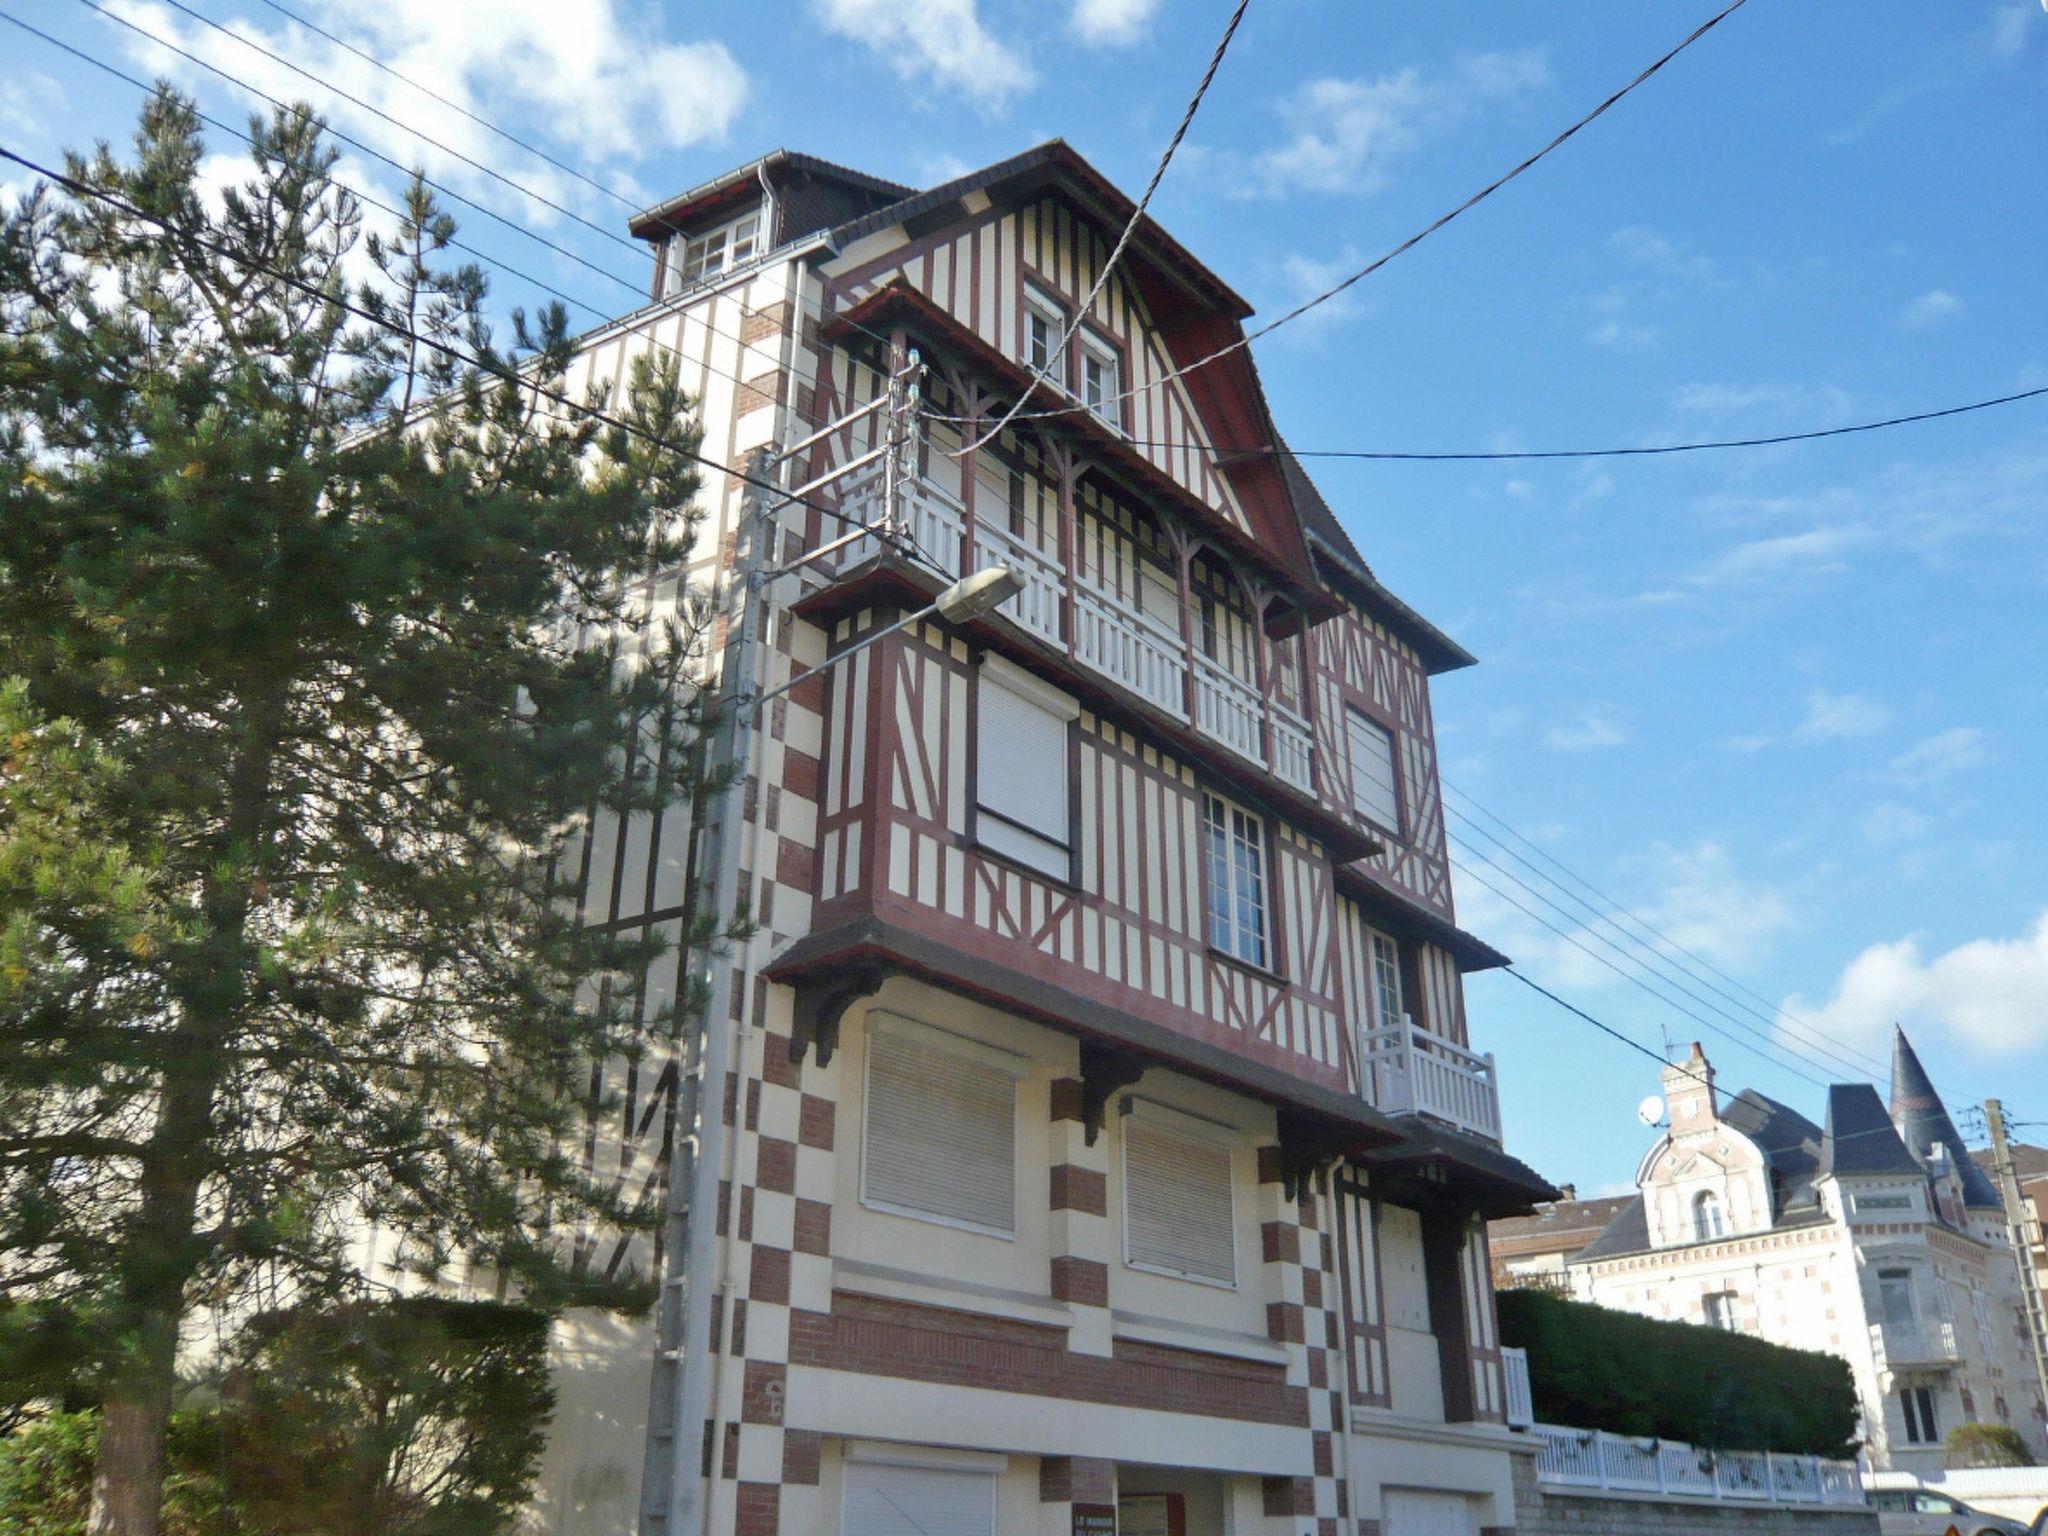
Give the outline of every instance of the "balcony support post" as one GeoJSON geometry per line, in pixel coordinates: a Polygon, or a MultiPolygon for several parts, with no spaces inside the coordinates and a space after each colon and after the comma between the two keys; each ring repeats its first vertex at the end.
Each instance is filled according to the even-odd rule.
{"type": "Polygon", "coordinates": [[[1184,692],[1183,713],[1192,726],[1200,730],[1199,703],[1191,569],[1195,545],[1176,520],[1165,520],[1164,531],[1175,555],[1178,590],[1178,614],[1184,661],[1184,692]]]}
{"type": "Polygon", "coordinates": [[[1076,583],[1078,516],[1076,492],[1079,478],[1086,468],[1084,461],[1064,442],[1046,441],[1044,458],[1057,477],[1058,513],[1058,561],[1063,575],[1063,589],[1060,601],[1062,636],[1065,649],[1070,656],[1075,649],[1077,626],[1074,610],[1076,583]]]}

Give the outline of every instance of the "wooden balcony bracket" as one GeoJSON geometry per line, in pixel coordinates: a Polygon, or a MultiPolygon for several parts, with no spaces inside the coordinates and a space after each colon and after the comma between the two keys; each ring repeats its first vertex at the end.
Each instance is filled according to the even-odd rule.
{"type": "Polygon", "coordinates": [[[1146,1063],[1134,1056],[1083,1040],[1080,1046],[1080,1071],[1082,1086],[1082,1118],[1085,1146],[1094,1146],[1101,1130],[1109,1101],[1119,1092],[1136,1084],[1146,1071],[1146,1063]]]}
{"type": "Polygon", "coordinates": [[[1309,1123],[1283,1112],[1277,1119],[1278,1140],[1277,1161],[1284,1197],[1291,1202],[1299,1200],[1315,1187],[1320,1187],[1327,1172],[1355,1146],[1356,1137],[1333,1129],[1309,1123]]]}
{"type": "Polygon", "coordinates": [[[828,1066],[837,1046],[844,1013],[856,1002],[875,995],[889,974],[887,966],[869,964],[853,966],[842,974],[798,988],[794,999],[792,1029],[788,1050],[791,1061],[800,1065],[809,1046],[816,1045],[818,1067],[828,1066]]]}

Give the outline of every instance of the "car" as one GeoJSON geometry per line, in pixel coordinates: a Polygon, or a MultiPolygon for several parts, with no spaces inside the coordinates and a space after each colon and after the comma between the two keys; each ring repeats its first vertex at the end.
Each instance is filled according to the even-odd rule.
{"type": "Polygon", "coordinates": [[[2029,1536],[2029,1528],[2020,1522],[1976,1509],[1948,1495],[1925,1489],[1882,1489],[1869,1492],[1869,1503],[1878,1513],[1881,1536],[2029,1536]]]}

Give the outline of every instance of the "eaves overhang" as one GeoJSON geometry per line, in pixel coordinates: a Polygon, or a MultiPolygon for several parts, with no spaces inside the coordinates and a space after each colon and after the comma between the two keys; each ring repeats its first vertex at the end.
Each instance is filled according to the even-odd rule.
{"type": "Polygon", "coordinates": [[[1417,1116],[1403,1116],[1395,1121],[1404,1134],[1400,1143],[1360,1158],[1375,1185],[1399,1202],[1446,1203],[1489,1220],[1531,1214],[1538,1203],[1557,1200],[1560,1191],[1526,1164],[1491,1143],[1417,1116]]]}
{"type": "Polygon", "coordinates": [[[1279,1067],[1200,1040],[1023,973],[986,956],[965,951],[872,912],[796,940],[770,959],[761,972],[769,981],[791,985],[830,984],[853,972],[875,968],[918,979],[1128,1054],[1148,1064],[1176,1070],[1273,1105],[1289,1117],[1311,1121],[1349,1156],[1402,1146],[1407,1135],[1395,1121],[1353,1095],[1300,1079],[1279,1067]]]}
{"type": "MultiPolygon", "coordinates": [[[[1229,554],[1248,562],[1315,622],[1341,613],[1343,604],[1321,579],[1297,528],[1293,550],[1275,549],[1239,528],[1139,453],[1121,434],[1083,409],[1055,418],[1111,471],[1144,493],[1159,498],[1201,528],[1206,536],[1229,554]]],[[[901,280],[894,280],[821,324],[821,338],[833,343],[893,322],[925,335],[942,348],[971,358],[976,367],[1025,397],[1025,408],[1070,409],[1074,399],[1044,382],[1034,384],[1032,372],[1000,352],[927,297],[901,280]]]]}
{"type": "Polygon", "coordinates": [[[1337,867],[1336,880],[1339,891],[1394,909],[1400,922],[1408,926],[1414,934],[1446,950],[1458,964],[1462,973],[1505,967],[1513,963],[1510,957],[1406,893],[1378,879],[1354,862],[1337,867]]]}

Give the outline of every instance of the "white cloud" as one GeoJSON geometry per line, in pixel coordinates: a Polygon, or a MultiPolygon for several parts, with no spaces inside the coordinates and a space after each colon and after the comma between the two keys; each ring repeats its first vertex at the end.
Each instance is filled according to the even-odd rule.
{"type": "Polygon", "coordinates": [[[1099,47],[1121,47],[1133,45],[1144,37],[1158,8],[1159,0],[1074,0],[1070,23],[1074,31],[1086,42],[1099,47]]]}
{"type": "Polygon", "coordinates": [[[2000,61],[2011,61],[2025,51],[2030,34],[2029,29],[2040,24],[2040,11],[2026,0],[2017,3],[2003,5],[1994,12],[1985,36],[1985,44],[1992,57],[2000,61]]]}
{"type": "Polygon", "coordinates": [[[1917,935],[1868,947],[1846,965],[1829,1000],[1815,1005],[1796,995],[1786,999],[1779,1012],[1808,1032],[1852,1045],[1881,1046],[1895,1023],[1910,1029],[1934,1027],[1984,1055],[2012,1055],[2039,1044],[2043,1019],[2048,1017],[2048,912],[2041,913],[2031,931],[2010,939],[1978,939],[1927,958],[1917,935]]]}
{"type": "Polygon", "coordinates": [[[1714,283],[1720,278],[1717,263],[1709,257],[1694,253],[1653,230],[1640,226],[1629,226],[1618,230],[1610,237],[1609,246],[1629,264],[1663,277],[1693,283],[1714,283]]]}
{"type": "Polygon", "coordinates": [[[1907,302],[1900,312],[1898,323],[1904,329],[1924,329],[1956,316],[1965,308],[1963,301],[1945,289],[1935,288],[1907,302]]]}
{"type": "Polygon", "coordinates": [[[826,28],[865,47],[886,61],[903,81],[914,83],[930,80],[977,102],[985,110],[999,110],[1035,83],[1035,74],[1021,55],[991,34],[983,24],[975,0],[815,0],[814,9],[826,28]]]}
{"type": "MultiPolygon", "coordinates": [[[[501,0],[484,20],[464,6],[412,4],[409,0],[356,0],[322,17],[322,25],[470,112],[539,140],[607,185],[620,181],[622,164],[724,137],[748,97],[747,74],[721,42],[666,42],[639,16],[622,16],[613,0],[501,0]]],[[[111,0],[109,9],[275,98],[311,102],[334,126],[407,167],[415,165],[468,196],[534,224],[554,223],[559,215],[462,163],[458,155],[493,167],[552,201],[616,220],[619,209],[574,178],[534,160],[459,112],[294,23],[268,30],[243,19],[227,23],[234,33],[330,82],[331,91],[212,28],[189,22],[152,0],[111,0]]],[[[123,28],[122,47],[140,64],[208,97],[219,89],[213,77],[123,28]]],[[[235,117],[249,104],[237,95],[235,117]]]]}
{"type": "Polygon", "coordinates": [[[1815,528],[1804,532],[1746,541],[1731,547],[1696,569],[1688,579],[1696,586],[1719,588],[1802,581],[1846,570],[1846,553],[1869,540],[1869,531],[1852,526],[1815,528]]]}
{"type": "Polygon", "coordinates": [[[1568,720],[1562,720],[1550,727],[1543,737],[1544,745],[1555,751],[1578,752],[1605,749],[1625,745],[1630,739],[1628,732],[1606,712],[1597,708],[1586,708],[1568,720]]]}
{"type": "Polygon", "coordinates": [[[1892,776],[1904,784],[1927,784],[1980,766],[1990,761],[1991,753],[1986,732],[1974,727],[1954,727],[1926,738],[1894,757],[1889,765],[1892,776]]]}
{"type": "Polygon", "coordinates": [[[1428,76],[1414,66],[1376,79],[1324,77],[1308,81],[1280,101],[1276,109],[1291,137],[1239,169],[1246,190],[1276,195],[1294,190],[1339,195],[1368,195],[1388,186],[1394,165],[1428,141],[1486,105],[1514,99],[1549,83],[1548,66],[1540,49],[1515,53],[1468,56],[1446,75],[1428,76]]]}
{"type": "Polygon", "coordinates": [[[1817,688],[1807,692],[1805,714],[1795,733],[1802,741],[1826,741],[1868,736],[1882,730],[1891,720],[1891,710],[1881,702],[1861,693],[1835,694],[1817,688]]]}
{"type": "MultiPolygon", "coordinates": [[[[1279,262],[1278,279],[1286,298],[1274,308],[1284,311],[1329,290],[1362,265],[1363,258],[1355,247],[1346,244],[1335,258],[1324,260],[1297,253],[1287,255],[1279,262]]],[[[1354,286],[1328,299],[1305,313],[1281,334],[1282,339],[1298,345],[1318,346],[1332,329],[1367,312],[1368,304],[1360,286],[1354,286]]]]}
{"type": "Polygon", "coordinates": [[[1885,845],[1911,841],[1925,834],[1931,824],[1925,815],[1906,807],[1885,803],[1873,807],[1863,820],[1863,833],[1872,844],[1885,845]]]}

